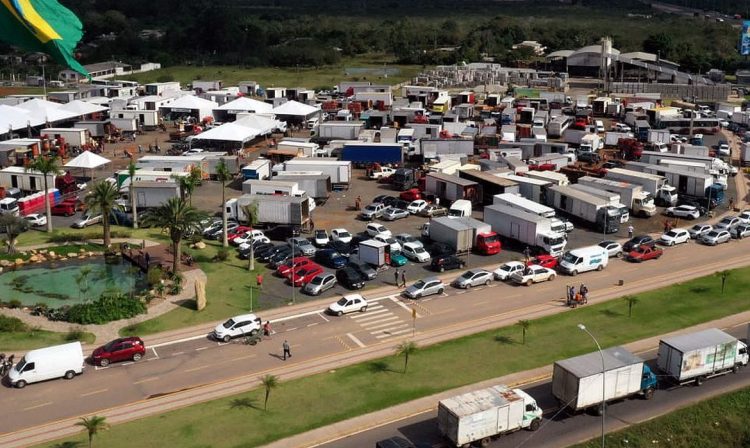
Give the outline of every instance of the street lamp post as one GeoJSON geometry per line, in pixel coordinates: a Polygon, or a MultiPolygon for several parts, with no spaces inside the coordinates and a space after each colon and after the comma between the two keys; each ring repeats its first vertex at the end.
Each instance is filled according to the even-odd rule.
{"type": "Polygon", "coordinates": [[[605,384],[606,370],[603,352],[600,345],[597,340],[589,330],[583,324],[579,323],[577,327],[589,335],[595,343],[601,357],[602,365],[602,402],[601,407],[602,411],[601,426],[601,447],[604,448],[605,446],[605,436],[606,402],[606,389],[605,384]]]}

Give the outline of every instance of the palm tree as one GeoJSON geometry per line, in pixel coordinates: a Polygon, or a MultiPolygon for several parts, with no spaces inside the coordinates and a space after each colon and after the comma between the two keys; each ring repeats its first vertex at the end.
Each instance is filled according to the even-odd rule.
{"type": "Polygon", "coordinates": [[[205,219],[206,215],[186,203],[185,199],[179,198],[171,198],[163,205],[155,209],[153,213],[147,216],[143,221],[148,225],[160,227],[164,230],[169,232],[169,236],[172,244],[173,258],[173,273],[177,275],[181,251],[181,241],[185,235],[198,229],[201,220],[205,219]]]}
{"type": "Polygon", "coordinates": [[[94,435],[98,434],[101,431],[105,430],[109,428],[109,426],[106,422],[106,417],[94,415],[90,417],[82,417],[79,422],[74,425],[84,427],[88,434],[88,442],[89,448],[91,448],[94,435]]]}
{"type": "Polygon", "coordinates": [[[103,234],[103,239],[104,247],[108,249],[110,246],[110,218],[113,210],[116,206],[116,202],[119,192],[115,183],[104,180],[95,184],[93,189],[90,190],[86,196],[84,201],[89,210],[96,212],[100,212],[102,216],[103,234]]]}
{"type": "Polygon", "coordinates": [[[623,299],[627,303],[628,307],[628,318],[632,317],[632,310],[633,306],[637,304],[640,301],[636,297],[627,295],[629,296],[624,296],[623,299]]]}
{"type": "MultiPolygon", "coordinates": [[[[253,202],[253,203],[243,206],[243,212],[246,217],[248,227],[253,227],[257,222],[257,202],[253,202]]],[[[254,246],[251,238],[250,245],[250,253],[248,259],[248,271],[254,271],[254,246]]],[[[226,220],[225,223],[226,226],[226,220]]]]}
{"type": "Polygon", "coordinates": [[[412,354],[416,352],[417,348],[417,344],[412,341],[405,341],[396,347],[396,356],[404,355],[404,368],[403,373],[407,372],[409,357],[412,354]]]}
{"type": "Polygon", "coordinates": [[[15,244],[19,235],[28,228],[28,222],[23,218],[10,214],[2,214],[0,217],[0,228],[6,233],[7,248],[7,252],[11,254],[15,253],[15,244]]]}
{"type": "Polygon", "coordinates": [[[728,278],[731,274],[731,271],[727,270],[723,270],[716,273],[716,274],[721,280],[721,292],[723,295],[725,288],[725,284],[728,278]]]}
{"type": "Polygon", "coordinates": [[[58,175],[62,173],[57,157],[51,157],[39,156],[25,168],[25,171],[36,171],[42,174],[45,196],[44,194],[45,212],[47,219],[47,231],[52,233],[52,222],[51,209],[48,192],[49,187],[48,182],[48,175],[58,175]]]}
{"type": "Polygon", "coordinates": [[[226,190],[226,183],[232,179],[231,173],[230,173],[228,168],[223,159],[221,159],[216,167],[216,175],[222,186],[222,199],[221,203],[222,211],[222,229],[223,247],[228,247],[227,232],[227,212],[225,204],[226,202],[225,196],[226,190]]]}
{"type": "Polygon", "coordinates": [[[137,167],[132,159],[127,168],[130,182],[129,187],[129,193],[130,197],[131,207],[133,218],[133,228],[136,229],[138,228],[138,219],[136,202],[136,198],[134,194],[134,180],[137,167]]]}
{"type": "Polygon", "coordinates": [[[179,177],[178,179],[179,187],[180,185],[181,196],[183,200],[187,200],[190,206],[192,206],[192,195],[196,187],[200,184],[202,177],[202,172],[199,167],[194,167],[190,170],[190,174],[187,176],[179,177]]]}
{"type": "Polygon", "coordinates": [[[521,327],[522,331],[522,344],[526,345],[525,344],[526,340],[526,335],[528,330],[532,323],[528,320],[520,320],[515,324],[520,327],[521,327]]]}
{"type": "Polygon", "coordinates": [[[260,378],[261,383],[264,387],[265,391],[264,410],[267,410],[267,403],[270,395],[270,391],[278,386],[279,382],[278,377],[274,375],[268,374],[260,378]]]}

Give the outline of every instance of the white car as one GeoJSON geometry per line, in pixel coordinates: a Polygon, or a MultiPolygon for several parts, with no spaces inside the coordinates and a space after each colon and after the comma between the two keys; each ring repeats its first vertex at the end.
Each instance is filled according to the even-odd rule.
{"type": "Polygon", "coordinates": [[[623,123],[615,123],[611,125],[611,129],[612,131],[621,132],[631,132],[631,127],[623,123]]]}
{"type": "Polygon", "coordinates": [[[405,243],[402,247],[402,252],[406,257],[410,259],[422,263],[431,261],[431,256],[424,248],[420,243],[415,243],[411,242],[409,243],[405,243]]]}
{"type": "Polygon", "coordinates": [[[45,215],[41,214],[33,213],[35,214],[30,214],[25,216],[24,218],[30,226],[36,227],[43,226],[47,225],[47,219],[45,215]]]}
{"type": "Polygon", "coordinates": [[[621,258],[623,255],[623,250],[622,245],[618,242],[610,240],[606,240],[599,243],[598,245],[603,248],[607,250],[609,258],[621,258]]]}
{"type": "Polygon", "coordinates": [[[659,243],[663,244],[667,246],[673,246],[677,244],[687,243],[690,239],[690,234],[686,229],[680,228],[675,228],[664,233],[659,239],[659,243]]]}
{"type": "Polygon", "coordinates": [[[551,281],[555,279],[556,273],[554,270],[537,265],[530,265],[525,269],[511,275],[511,280],[515,283],[530,286],[534,283],[545,281],[551,281]]]}
{"type": "Polygon", "coordinates": [[[253,335],[260,331],[262,323],[261,319],[254,314],[246,314],[233,317],[222,323],[217,325],[211,334],[213,338],[219,341],[228,342],[233,338],[245,335],[253,335]]]}
{"type": "Polygon", "coordinates": [[[403,246],[407,243],[412,243],[421,247],[423,246],[423,243],[418,239],[412,235],[407,233],[403,233],[395,235],[396,240],[403,246]]]}
{"type": "Polygon", "coordinates": [[[375,223],[371,223],[366,226],[366,232],[369,236],[374,237],[378,235],[385,235],[390,236],[392,235],[391,231],[381,224],[375,223]]]}
{"type": "Polygon", "coordinates": [[[381,167],[378,171],[372,170],[369,175],[368,178],[372,180],[378,179],[383,177],[387,177],[392,175],[395,173],[395,169],[387,167],[381,167]]]}
{"type": "Polygon", "coordinates": [[[313,243],[318,247],[322,247],[329,243],[330,239],[328,235],[326,230],[321,229],[319,230],[315,230],[313,239],[313,243]]]}
{"type": "Polygon", "coordinates": [[[493,275],[489,272],[482,269],[473,269],[468,271],[467,271],[453,281],[452,285],[458,288],[466,289],[475,286],[483,285],[487,286],[491,283],[493,275]]]}
{"type": "Polygon", "coordinates": [[[713,230],[713,226],[708,224],[696,224],[691,227],[688,231],[692,239],[698,239],[703,235],[713,230]]]}
{"type": "Polygon", "coordinates": [[[102,222],[102,214],[90,215],[86,213],[79,219],[75,221],[72,225],[72,227],[77,228],[83,228],[102,222]]]}
{"type": "Polygon", "coordinates": [[[374,236],[373,239],[380,242],[390,245],[390,252],[401,252],[402,248],[401,244],[394,238],[389,234],[379,234],[374,236]]]}
{"type": "Polygon", "coordinates": [[[416,200],[411,202],[407,207],[407,211],[412,214],[416,214],[422,211],[423,209],[427,207],[428,203],[424,200],[419,199],[421,200],[416,200]]]}
{"type": "Polygon", "coordinates": [[[331,230],[331,239],[334,241],[340,241],[344,243],[350,243],[352,239],[352,234],[347,230],[343,228],[339,228],[331,230]]]}
{"type": "Polygon", "coordinates": [[[750,224],[750,210],[744,210],[737,216],[743,224],[750,224]]]}
{"type": "Polygon", "coordinates": [[[249,249],[252,244],[256,244],[256,248],[258,243],[259,244],[266,244],[271,243],[271,240],[267,237],[264,234],[263,236],[259,236],[255,237],[251,240],[245,242],[239,245],[238,248],[240,251],[244,251],[249,249]]]}
{"type": "Polygon", "coordinates": [[[237,245],[242,245],[251,243],[257,239],[266,238],[263,231],[255,229],[247,232],[243,235],[235,238],[231,241],[237,245]]]}
{"type": "Polygon", "coordinates": [[[368,305],[367,301],[359,294],[351,294],[344,296],[339,300],[328,307],[328,311],[332,314],[339,316],[352,312],[365,312],[368,305]]]}
{"type": "Polygon", "coordinates": [[[667,208],[665,212],[667,216],[674,217],[678,217],[690,219],[690,220],[700,218],[700,211],[696,207],[688,205],[681,205],[667,208]]]}
{"type": "Polygon", "coordinates": [[[730,148],[728,144],[727,143],[723,143],[719,145],[718,150],[719,155],[728,156],[730,155],[730,148]]]}
{"type": "Polygon", "coordinates": [[[750,236],[750,224],[740,224],[731,230],[730,233],[733,238],[742,239],[750,236]]]}
{"type": "Polygon", "coordinates": [[[714,227],[715,230],[726,230],[728,231],[740,224],[741,222],[739,218],[734,216],[726,216],[719,221],[714,227]]]}
{"type": "Polygon", "coordinates": [[[514,273],[519,272],[523,270],[525,266],[523,263],[515,261],[511,261],[506,263],[505,263],[493,271],[494,277],[497,281],[505,281],[509,279],[514,273]]]}

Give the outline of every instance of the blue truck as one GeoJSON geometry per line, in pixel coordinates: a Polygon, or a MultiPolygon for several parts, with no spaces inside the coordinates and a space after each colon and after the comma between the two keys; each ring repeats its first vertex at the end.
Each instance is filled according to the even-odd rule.
{"type": "Polygon", "coordinates": [[[403,160],[403,145],[399,143],[368,143],[359,142],[355,143],[348,143],[343,146],[340,159],[344,161],[350,161],[354,164],[359,164],[364,165],[373,163],[386,164],[402,164],[403,160]]]}

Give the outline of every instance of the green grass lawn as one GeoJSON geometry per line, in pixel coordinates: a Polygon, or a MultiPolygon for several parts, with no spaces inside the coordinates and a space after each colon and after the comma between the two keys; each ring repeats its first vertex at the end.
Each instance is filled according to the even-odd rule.
{"type": "Polygon", "coordinates": [[[70,342],[75,340],[79,340],[84,343],[92,343],[95,339],[93,334],[76,330],[74,325],[71,323],[71,330],[67,333],[61,333],[42,330],[29,327],[18,319],[0,315],[0,352],[21,351],[70,342]]]}
{"type": "MultiPolygon", "coordinates": [[[[280,384],[271,394],[268,412],[263,411],[263,390],[256,390],[116,426],[97,437],[99,445],[111,447],[156,447],[168,444],[180,446],[255,446],[348,418],[456,387],[552,363],[557,360],[593,351],[590,337],[576,329],[576,324],[585,323],[604,348],[668,332],[749,309],[746,292],[750,284],[750,267],[733,271],[727,282],[725,294],[720,294],[721,280],[713,275],[638,295],[631,318],[625,300],[615,300],[532,321],[525,345],[521,344],[521,329],[515,325],[426,347],[412,355],[407,373],[402,373],[403,359],[388,357],[280,384]]],[[[82,435],[68,440],[83,440],[82,435]]]]}
{"type": "MultiPolygon", "coordinates": [[[[747,423],[747,418],[750,413],[750,388],[741,390],[708,400],[696,405],[690,406],[644,423],[638,424],[624,430],[607,435],[607,447],[647,447],[691,448],[698,447],[727,448],[750,447],[750,427],[747,423]]],[[[577,445],[573,448],[594,448],[600,446],[600,438],[583,444],[577,445]]]]}

